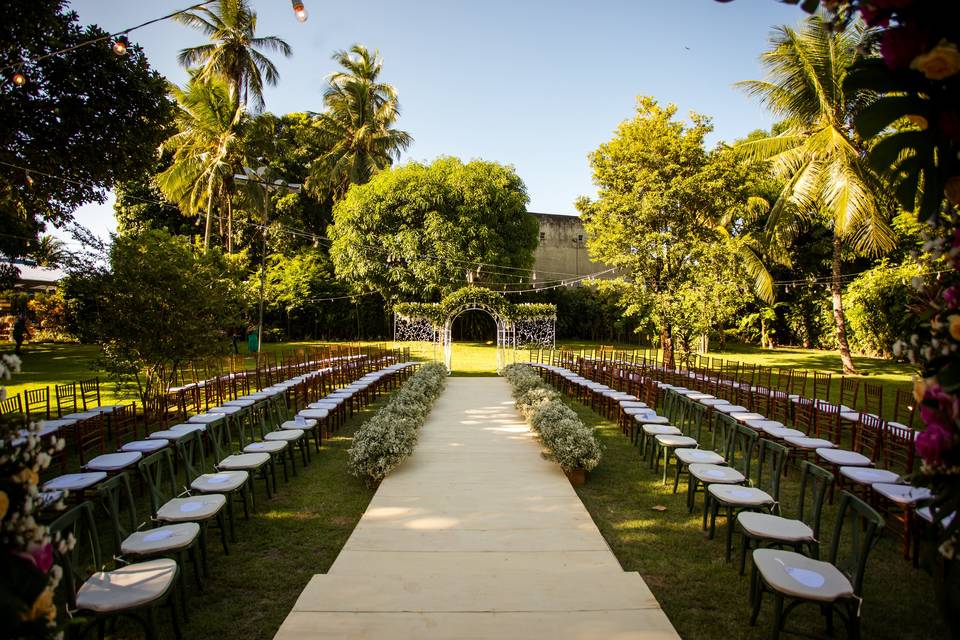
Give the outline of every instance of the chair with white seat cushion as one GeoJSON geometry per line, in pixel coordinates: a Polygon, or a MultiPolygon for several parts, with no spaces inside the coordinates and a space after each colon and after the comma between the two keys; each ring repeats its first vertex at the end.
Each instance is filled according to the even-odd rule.
{"type": "Polygon", "coordinates": [[[807,461],[800,461],[800,487],[796,520],[787,518],[780,514],[764,513],[753,511],[744,511],[738,514],[737,521],[741,535],[741,544],[739,568],[740,575],[744,575],[747,552],[752,546],[789,547],[799,553],[807,549],[811,557],[818,558],[822,511],[826,496],[835,481],[832,473],[807,461]]]}
{"type": "Polygon", "coordinates": [[[214,473],[207,473],[203,440],[200,433],[195,432],[175,443],[179,462],[184,474],[184,484],[194,494],[223,494],[227,499],[227,514],[232,542],[236,543],[235,522],[233,504],[234,498],[239,497],[242,502],[245,519],[249,519],[246,488],[249,482],[249,474],[245,471],[218,471],[214,473]]]}
{"type": "Polygon", "coordinates": [[[751,593],[752,612],[750,624],[755,626],[762,604],[763,595],[769,592],[774,597],[773,638],[778,638],[785,630],[786,617],[800,604],[812,604],[824,613],[828,634],[832,636],[833,612],[838,613],[843,621],[849,638],[859,638],[863,580],[868,559],[884,526],[883,518],[865,502],[847,491],[842,492],[829,555],[826,561],[813,559],[796,552],[765,548],[754,550],[752,554],[751,593]],[[843,537],[849,519],[849,544],[843,537]]]}
{"type": "Polygon", "coordinates": [[[81,637],[94,626],[102,627],[105,621],[122,616],[132,618],[142,626],[148,638],[157,638],[157,608],[169,605],[174,636],[178,640],[182,637],[174,594],[179,584],[180,572],[176,561],[166,558],[157,559],[126,565],[111,571],[96,570],[91,574],[87,568],[91,566],[97,569],[103,566],[92,503],[83,502],[60,516],[50,526],[51,533],[64,539],[71,535],[76,541],[72,548],[61,550],[58,545],[53,545],[55,556],[63,570],[61,590],[66,596],[68,612],[93,619],[85,628],[81,628],[76,637],[81,637]]]}
{"type": "Polygon", "coordinates": [[[763,512],[779,515],[780,482],[789,451],[783,445],[761,438],[758,442],[758,459],[752,468],[756,470],[756,482],[749,486],[744,486],[725,484],[711,484],[707,489],[707,499],[710,510],[710,525],[709,536],[712,540],[715,533],[717,515],[721,509],[725,511],[726,525],[725,559],[728,563],[731,559],[733,534],[735,529],[735,516],[742,512],[763,512]]]}
{"type": "MultiPolygon", "coordinates": [[[[192,522],[152,527],[150,522],[138,522],[137,512],[128,472],[123,472],[111,478],[97,487],[97,500],[106,512],[112,524],[111,531],[114,541],[114,548],[119,550],[119,557],[125,562],[139,561],[160,556],[169,557],[175,556],[182,569],[188,555],[193,565],[195,578],[198,589],[202,590],[202,575],[199,545],[200,526],[192,522]]],[[[183,606],[185,619],[187,612],[186,603],[184,599],[183,606]]]]}
{"type": "MultiPolygon", "coordinates": [[[[705,464],[691,464],[688,468],[688,511],[692,513],[698,485],[703,487],[705,494],[713,484],[732,485],[744,485],[750,476],[750,468],[758,438],[757,432],[734,422],[727,416],[718,416],[716,428],[722,429],[725,440],[723,451],[724,458],[729,466],[705,464]]],[[[709,498],[706,493],[704,503],[702,521],[703,530],[707,530],[709,498]]]]}
{"type": "Polygon", "coordinates": [[[255,506],[255,478],[258,473],[263,481],[268,500],[274,493],[271,489],[272,459],[269,453],[263,452],[244,453],[240,451],[235,451],[229,423],[215,423],[208,426],[208,441],[211,445],[215,460],[214,467],[219,471],[247,471],[250,475],[250,490],[251,504],[255,506]]]}
{"type": "Polygon", "coordinates": [[[224,510],[227,500],[223,494],[210,494],[198,496],[178,492],[176,478],[172,461],[173,453],[168,447],[141,460],[138,466],[147,486],[151,512],[158,523],[175,524],[194,522],[200,526],[200,546],[205,572],[207,564],[206,541],[206,533],[211,521],[217,522],[224,553],[228,555],[227,528],[224,510]]]}

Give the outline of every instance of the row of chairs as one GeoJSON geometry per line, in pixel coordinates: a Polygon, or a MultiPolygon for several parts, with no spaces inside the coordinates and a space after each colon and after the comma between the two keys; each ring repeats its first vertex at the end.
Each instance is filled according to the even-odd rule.
{"type": "Polygon", "coordinates": [[[867,502],[849,492],[842,492],[834,535],[826,560],[821,560],[819,544],[822,508],[835,482],[834,473],[807,460],[800,461],[800,494],[796,518],[785,518],[781,512],[780,486],[791,451],[782,443],[736,419],[737,412],[717,411],[724,406],[708,395],[645,380],[643,397],[612,388],[561,367],[537,365],[543,376],[611,418],[613,413],[625,414],[642,426],[635,433],[642,457],[655,473],[662,457],[665,483],[670,457],[675,457],[674,490],[676,494],[682,472],[688,475],[687,506],[693,512],[697,492],[704,494],[703,526],[713,538],[719,514],[727,516],[726,557],[730,562],[734,532],[739,529],[741,537],[740,573],[744,573],[747,551],[754,547],[751,580],[751,623],[756,622],[764,592],[774,594],[774,635],[778,638],[791,607],[785,607],[785,600],[817,602],[826,612],[838,609],[852,637],[859,633],[859,600],[867,557],[884,525],[883,518],[867,502]],[[853,545],[841,545],[845,532],[853,545]]]}
{"type": "MultiPolygon", "coordinates": [[[[207,571],[206,535],[210,526],[217,525],[225,555],[230,553],[228,539],[236,543],[233,505],[240,501],[246,518],[255,506],[255,480],[262,480],[268,496],[277,490],[276,465],[283,465],[285,480],[288,459],[296,476],[295,444],[299,442],[302,464],[309,463],[309,431],[315,431],[318,449],[321,425],[286,419],[297,410],[297,399],[318,400],[316,380],[331,372],[331,367],[323,367],[191,417],[188,422],[167,429],[162,448],[108,474],[81,490],[82,502],[55,520],[50,529],[59,536],[70,534],[82,544],[63,554],[65,569],[63,601],[70,610],[89,617],[101,629],[109,618],[124,615],[140,621],[149,637],[156,637],[157,610],[164,605],[170,607],[175,637],[181,637],[177,609],[187,618],[185,587],[179,573],[189,557],[198,589],[202,590],[207,571]],[[96,520],[99,507],[108,515],[117,565],[111,570],[103,570],[96,520]],[[139,521],[131,485],[134,478],[147,487],[151,515],[149,521],[139,521]]],[[[398,363],[396,353],[384,353],[336,365],[348,371],[341,378],[349,384],[328,395],[359,385],[365,393],[357,398],[358,407],[403,382],[414,363],[398,363]]],[[[338,427],[332,420],[327,429],[334,430],[338,427]]]]}

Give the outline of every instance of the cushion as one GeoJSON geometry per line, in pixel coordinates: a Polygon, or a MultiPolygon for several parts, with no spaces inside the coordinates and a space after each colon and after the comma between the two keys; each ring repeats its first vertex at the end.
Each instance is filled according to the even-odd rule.
{"type": "Polygon", "coordinates": [[[681,430],[676,427],[668,425],[652,424],[644,424],[642,428],[645,434],[653,436],[662,435],[682,435],[681,430]]]}
{"type": "Polygon", "coordinates": [[[742,530],[751,536],[758,539],[777,540],[792,542],[808,542],[814,540],[813,530],[803,521],[785,518],[765,513],[746,511],[738,514],[737,520],[742,530]]]}
{"type": "Polygon", "coordinates": [[[300,429],[283,429],[285,430],[275,431],[268,433],[264,436],[264,441],[280,441],[289,442],[298,440],[303,437],[305,432],[300,429]]]}
{"type": "Polygon", "coordinates": [[[775,501],[768,493],[756,488],[727,484],[711,484],[706,488],[714,498],[723,504],[748,506],[753,507],[768,505],[772,505],[775,501]]]}
{"type": "Polygon", "coordinates": [[[265,452],[269,454],[274,453],[278,453],[284,450],[288,447],[288,443],[284,441],[275,441],[265,441],[252,443],[244,447],[244,453],[252,453],[265,452]]]}
{"type": "Polygon", "coordinates": [[[873,462],[870,459],[863,455],[852,451],[835,448],[816,449],[817,456],[829,463],[840,466],[872,466],[873,462]]]}
{"type": "Polygon", "coordinates": [[[91,460],[85,465],[85,469],[92,471],[104,471],[108,472],[121,470],[138,462],[143,455],[141,452],[131,451],[133,452],[123,452],[104,454],[96,457],[91,460]]]}
{"type": "Polygon", "coordinates": [[[154,440],[141,440],[128,442],[120,447],[122,451],[137,451],[145,453],[151,453],[168,446],[168,441],[161,439],[156,439],[154,440]]]}
{"type": "Polygon", "coordinates": [[[226,497],[221,494],[207,494],[205,495],[171,499],[157,510],[157,519],[166,522],[194,522],[214,517],[226,504],[226,497]]]}
{"type": "Polygon", "coordinates": [[[693,449],[681,448],[674,451],[675,457],[684,464],[690,464],[697,463],[704,464],[721,465],[725,462],[724,458],[720,454],[713,451],[702,449],[693,449]]]}
{"type": "Polygon", "coordinates": [[[66,474],[54,478],[44,484],[42,488],[46,491],[81,491],[91,487],[107,478],[107,473],[100,471],[95,472],[66,474]]]}
{"type": "Polygon", "coordinates": [[[776,591],[794,597],[822,602],[832,602],[842,597],[853,596],[853,589],[847,577],[838,569],[830,563],[812,559],[794,552],[771,549],[758,549],[753,551],[753,562],[767,584],[776,591]]]}
{"type": "Polygon", "coordinates": [[[244,453],[229,456],[217,464],[218,469],[225,470],[239,470],[256,469],[270,461],[270,453],[244,453]]]}
{"type": "Polygon", "coordinates": [[[194,522],[178,523],[135,532],[128,536],[121,544],[121,553],[126,556],[144,556],[179,550],[188,546],[196,539],[200,531],[200,526],[194,522]]]}
{"type": "Polygon", "coordinates": [[[836,445],[830,441],[825,439],[809,437],[791,437],[785,437],[786,442],[793,447],[800,449],[813,450],[834,448],[836,445]]]}
{"type": "Polygon", "coordinates": [[[688,468],[689,473],[703,483],[708,484],[714,483],[731,484],[738,484],[746,481],[746,478],[738,471],[729,467],[711,464],[697,464],[690,464],[688,468]]]}
{"type": "Polygon", "coordinates": [[[869,467],[855,466],[842,466],[839,470],[841,476],[855,483],[865,485],[872,485],[876,483],[886,483],[897,484],[901,482],[901,477],[897,474],[891,471],[869,467]]]}
{"type": "Polygon", "coordinates": [[[202,474],[192,481],[190,486],[191,490],[203,493],[221,493],[230,492],[240,488],[249,480],[249,474],[245,471],[221,471],[216,473],[202,474]]]}
{"type": "Polygon", "coordinates": [[[94,573],[81,587],[76,598],[77,609],[99,612],[110,612],[131,609],[149,604],[163,597],[171,587],[178,572],[176,561],[169,559],[159,559],[125,566],[114,571],[94,573]]]}
{"type": "Polygon", "coordinates": [[[697,441],[693,438],[681,435],[665,434],[656,435],[657,444],[663,447],[673,448],[680,447],[693,447],[697,445],[697,441]]]}

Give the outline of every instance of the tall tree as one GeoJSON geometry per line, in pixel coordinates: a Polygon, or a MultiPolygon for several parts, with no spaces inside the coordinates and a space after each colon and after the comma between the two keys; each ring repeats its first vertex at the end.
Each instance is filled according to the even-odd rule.
{"type": "Polygon", "coordinates": [[[214,208],[219,202],[227,215],[227,249],[232,252],[232,209],[230,197],[242,140],[241,129],[244,122],[244,108],[232,99],[226,82],[217,78],[202,80],[195,74],[184,90],[172,85],[171,90],[178,104],[175,120],[178,132],[165,141],[162,149],[173,153],[171,165],[157,176],[157,184],[166,198],[180,206],[185,214],[205,213],[204,247],[209,249],[214,208]]]}
{"type": "Polygon", "coordinates": [[[378,51],[370,51],[358,43],[348,51],[338,51],[332,58],[345,69],[330,74],[324,96],[325,112],[319,115],[318,126],[330,145],[330,151],[314,163],[312,180],[327,184],[338,198],[343,195],[350,184],[364,184],[376,173],[391,166],[413,140],[407,132],[393,128],[400,114],[397,93],[393,86],[379,81],[383,62],[378,51]]]}
{"type": "Polygon", "coordinates": [[[178,15],[177,20],[202,32],[213,42],[181,50],[178,59],[181,64],[189,68],[201,66],[200,78],[207,79],[219,77],[228,81],[231,94],[236,100],[246,103],[251,95],[257,110],[264,108],[263,90],[265,84],[276,85],[280,77],[275,66],[261,50],[277,52],[288,58],[292,53],[292,49],[285,41],[275,36],[256,37],[257,14],[250,8],[248,0],[218,0],[210,7],[203,7],[178,15]]]}
{"type": "Polygon", "coordinates": [[[366,185],[354,187],[334,206],[334,224],[329,227],[328,235],[333,241],[330,252],[337,274],[362,292],[379,291],[387,298],[400,294],[415,300],[434,300],[468,283],[466,271],[476,283],[500,282],[530,268],[537,243],[538,222],[525,211],[528,198],[523,182],[512,169],[492,162],[474,161],[465,164],[455,158],[442,158],[429,165],[411,163],[379,173],[366,185]]]}
{"type": "Polygon", "coordinates": [[[760,57],[768,75],[764,81],[746,81],[737,84],[751,95],[759,97],[770,110],[784,119],[785,127],[779,135],[744,142],[738,147],[747,157],[769,161],[775,174],[785,179],[784,186],[768,216],[768,227],[791,223],[793,217],[820,216],[833,231],[833,250],[831,292],[837,343],[845,373],[857,373],[848,346],[842,296],[842,258],[845,245],[859,252],[881,253],[893,247],[895,240],[877,196],[878,180],[866,164],[863,144],[853,131],[852,119],[870,98],[869,94],[851,89],[845,85],[845,79],[858,54],[859,34],[850,31],[834,32],[819,16],[807,18],[800,32],[784,26],[777,28],[771,39],[771,48],[760,57]]]}
{"type": "Polygon", "coordinates": [[[140,174],[153,163],[156,148],[168,134],[172,111],[164,79],[150,67],[141,48],[131,44],[125,56],[117,57],[106,39],[66,54],[41,58],[56,50],[108,35],[96,25],[82,26],[63,0],[12,0],[4,3],[4,18],[0,23],[0,65],[6,75],[21,71],[27,82],[17,87],[6,77],[0,95],[0,241],[0,253],[9,258],[24,256],[47,223],[63,226],[72,220],[74,209],[88,202],[104,202],[109,188],[118,180],[140,174]]]}
{"type": "Polygon", "coordinates": [[[38,266],[52,268],[62,265],[67,256],[66,246],[64,242],[51,235],[43,235],[38,240],[35,247],[32,252],[32,256],[36,262],[38,266]]]}
{"type": "MultiPolygon", "coordinates": [[[[651,318],[660,334],[660,342],[667,366],[674,361],[674,330],[685,328],[691,310],[699,305],[690,296],[718,297],[712,283],[723,283],[723,278],[700,279],[698,275],[707,270],[723,271],[728,280],[737,276],[728,269],[734,265],[714,248],[726,244],[726,236],[716,230],[719,219],[731,209],[745,205],[751,185],[740,164],[713,157],[704,147],[704,138],[712,129],[709,118],[693,113],[688,124],[674,119],[676,106],[663,107],[650,97],[639,97],[635,117],[620,124],[613,139],[591,153],[590,160],[599,197],[594,202],[582,197],[577,201],[588,235],[588,249],[594,259],[619,268],[627,315],[651,318]]],[[[728,255],[735,247],[725,247],[728,255]]]]}

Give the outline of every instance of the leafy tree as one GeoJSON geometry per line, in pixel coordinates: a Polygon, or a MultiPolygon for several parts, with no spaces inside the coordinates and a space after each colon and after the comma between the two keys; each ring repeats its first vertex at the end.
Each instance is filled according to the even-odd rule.
{"type": "Polygon", "coordinates": [[[247,103],[251,94],[258,111],[264,107],[263,93],[264,81],[270,85],[277,85],[279,75],[273,63],[260,50],[278,52],[288,58],[292,53],[290,46],[283,40],[275,36],[256,37],[257,14],[250,8],[248,0],[218,0],[210,7],[202,7],[176,16],[177,20],[202,32],[211,39],[211,43],[181,50],[178,59],[186,68],[201,67],[199,78],[203,80],[223,79],[228,83],[230,92],[235,102],[247,103]]]}
{"type": "Polygon", "coordinates": [[[525,211],[528,198],[524,184],[512,169],[492,162],[474,161],[465,164],[456,158],[442,158],[429,165],[413,163],[379,173],[367,184],[353,187],[334,208],[334,223],[327,232],[332,241],[330,253],[338,275],[362,292],[379,291],[385,298],[404,297],[423,300],[434,300],[466,284],[468,270],[476,283],[500,281],[514,269],[529,269],[533,263],[533,252],[537,244],[538,223],[525,211]]]}
{"type": "Polygon", "coordinates": [[[330,75],[324,95],[325,112],[319,115],[318,125],[330,147],[329,151],[313,163],[313,181],[329,186],[337,196],[342,196],[349,185],[366,183],[374,174],[391,166],[413,140],[409,133],[392,128],[399,116],[399,103],[394,86],[379,81],[383,62],[377,50],[372,52],[357,43],[349,51],[337,51],[332,58],[345,69],[330,75]]]}
{"type": "Polygon", "coordinates": [[[899,265],[891,264],[884,260],[874,267],[860,274],[847,288],[848,312],[854,343],[858,350],[869,355],[890,357],[892,353],[892,345],[899,339],[917,332],[920,320],[909,310],[915,296],[915,291],[911,283],[912,278],[918,277],[922,270],[916,262],[906,262],[899,265]]]}
{"type": "Polygon", "coordinates": [[[0,162],[6,163],[0,175],[0,252],[9,258],[27,255],[31,244],[47,223],[63,225],[69,222],[76,207],[89,202],[104,202],[106,190],[117,181],[139,174],[153,162],[154,151],[167,134],[172,111],[164,79],[150,68],[140,47],[131,45],[123,58],[114,54],[108,40],[85,46],[77,51],[36,61],[53,51],[108,35],[94,24],[83,28],[63,0],[13,0],[5,3],[4,18],[0,26],[0,67],[7,69],[19,65],[28,82],[18,88],[6,79],[0,95],[0,162]]]}
{"type": "Polygon", "coordinates": [[[174,371],[185,361],[226,352],[229,346],[228,331],[242,323],[243,290],[237,264],[217,250],[199,252],[185,239],[161,230],[148,230],[138,235],[118,236],[110,249],[110,274],[103,279],[96,328],[105,366],[109,372],[121,379],[134,381],[145,408],[155,408],[157,399],[171,383],[174,371]]]}
{"type": "Polygon", "coordinates": [[[157,185],[168,200],[177,204],[187,215],[205,211],[204,247],[209,249],[215,205],[226,210],[227,224],[226,236],[228,252],[232,252],[232,205],[230,195],[233,189],[233,176],[238,165],[244,120],[244,109],[232,99],[226,83],[222,80],[214,78],[204,81],[194,74],[185,89],[170,86],[178,104],[175,120],[178,131],[163,143],[163,150],[173,153],[170,166],[156,177],[157,185]]]}
{"type": "Polygon", "coordinates": [[[777,28],[771,40],[772,47],[760,57],[769,74],[766,80],[738,83],[750,94],[758,97],[775,113],[784,119],[785,129],[779,135],[743,143],[739,147],[746,157],[769,160],[774,172],[786,180],[768,218],[768,228],[774,228],[796,217],[821,217],[833,231],[833,250],[831,291],[838,346],[845,374],[856,372],[849,350],[842,296],[842,262],[844,246],[849,246],[858,251],[877,253],[892,249],[894,238],[876,194],[878,181],[865,162],[864,146],[853,132],[852,119],[870,97],[868,93],[852,90],[844,81],[858,54],[858,35],[848,31],[834,33],[820,17],[807,18],[800,32],[784,26],[777,28]]]}
{"type": "Polygon", "coordinates": [[[64,242],[51,235],[43,235],[38,240],[32,252],[32,256],[39,267],[56,267],[61,265],[67,257],[66,246],[64,242]]]}
{"type": "MultiPolygon", "coordinates": [[[[613,139],[589,155],[599,196],[595,202],[582,197],[577,201],[588,235],[588,249],[594,259],[619,268],[625,289],[624,302],[627,315],[651,318],[660,334],[660,342],[668,364],[674,360],[674,330],[685,315],[682,307],[707,272],[724,269],[730,262],[711,247],[720,246],[732,253],[734,249],[716,229],[718,221],[731,210],[745,205],[751,187],[738,164],[713,159],[704,148],[704,137],[712,130],[708,118],[692,113],[689,125],[675,120],[676,106],[661,107],[653,98],[639,97],[636,116],[620,124],[613,139]]],[[[708,295],[705,283],[699,289],[708,295]]]]}
{"type": "Polygon", "coordinates": [[[138,234],[149,228],[163,229],[175,235],[198,236],[198,220],[185,216],[177,206],[165,202],[163,193],[156,184],[156,175],[169,168],[172,154],[167,153],[162,155],[155,167],[141,175],[116,184],[114,190],[115,195],[114,214],[117,224],[117,232],[121,234],[138,234]]]}

